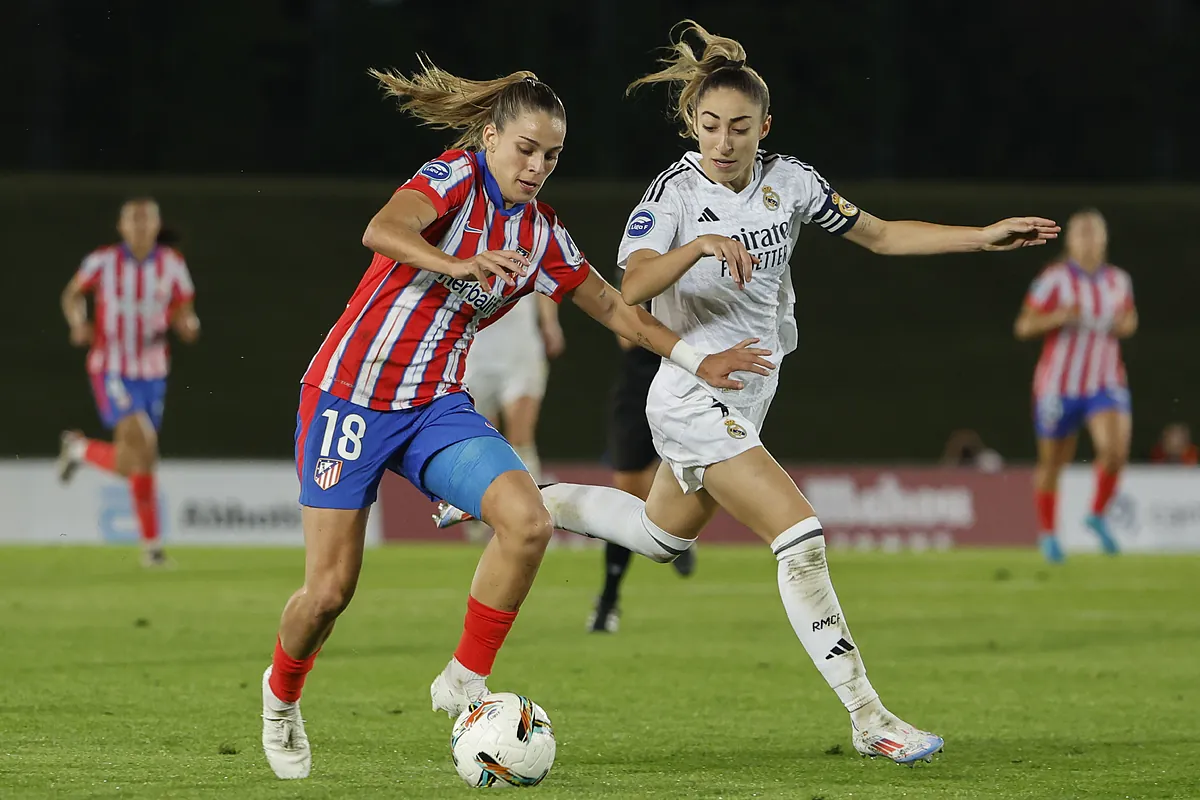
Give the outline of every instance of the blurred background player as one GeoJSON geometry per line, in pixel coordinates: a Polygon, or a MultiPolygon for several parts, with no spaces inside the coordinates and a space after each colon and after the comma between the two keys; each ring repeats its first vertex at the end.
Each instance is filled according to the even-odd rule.
{"type": "MultiPolygon", "coordinates": [[[[610,397],[608,439],[608,451],[614,472],[612,486],[644,500],[648,496],[659,462],[646,417],[646,401],[650,386],[662,362],[660,357],[621,337],[616,337],[622,353],[618,377],[610,397]]],[[[588,631],[615,633],[619,629],[620,588],[630,563],[631,551],[616,543],[606,541],[604,551],[605,577],[603,587],[595,606],[587,621],[588,631]]],[[[686,577],[693,573],[695,565],[695,550],[694,546],[671,562],[680,575],[686,577]]]]}
{"type": "Polygon", "coordinates": [[[73,346],[88,347],[87,370],[101,422],[114,433],[112,442],[86,438],[79,430],[63,432],[58,467],[60,480],[67,483],[82,463],[128,479],[143,546],[143,563],[150,567],[166,563],[160,540],[154,473],[158,458],[157,431],[162,421],[169,368],[168,330],[172,329],[183,342],[194,343],[201,327],[194,309],[194,287],[184,259],[178,251],[158,241],[161,230],[161,216],[157,202],[151,198],[132,198],[122,205],[117,226],[123,242],[97,249],[87,256],[62,293],[61,302],[73,346]],[[94,313],[89,321],[86,295],[93,297],[94,313]]]}
{"type": "MultiPolygon", "coordinates": [[[[535,294],[519,300],[507,314],[478,333],[472,341],[464,381],[478,411],[504,434],[537,483],[542,483],[541,463],[536,443],[537,426],[548,377],[548,361],[558,357],[565,348],[565,339],[558,317],[558,304],[545,295],[535,294]]],[[[476,520],[468,524],[468,538],[481,542],[490,532],[486,525],[476,520]]]]}
{"type": "Polygon", "coordinates": [[[1040,547],[1048,562],[1059,562],[1064,558],[1056,533],[1057,489],[1062,468],[1074,458],[1079,430],[1086,425],[1095,453],[1095,491],[1090,514],[1085,519],[1086,526],[1095,533],[1104,551],[1113,555],[1119,550],[1104,516],[1130,452],[1132,424],[1130,396],[1119,341],[1134,335],[1139,325],[1129,273],[1106,262],[1108,238],[1105,219],[1097,209],[1077,211],[1068,222],[1065,235],[1065,259],[1050,265],[1034,280],[1013,329],[1018,340],[1045,338],[1033,384],[1033,410],[1038,456],[1035,478],[1035,501],[1040,547]]]}
{"type": "Polygon", "coordinates": [[[1190,428],[1186,423],[1176,422],[1165,426],[1158,441],[1153,446],[1149,455],[1149,462],[1159,464],[1173,464],[1195,466],[1200,463],[1200,449],[1192,441],[1190,428]]]}

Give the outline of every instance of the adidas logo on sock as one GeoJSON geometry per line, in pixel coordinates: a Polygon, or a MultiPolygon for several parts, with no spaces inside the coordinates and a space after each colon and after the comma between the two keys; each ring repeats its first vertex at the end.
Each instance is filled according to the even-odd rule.
{"type": "Polygon", "coordinates": [[[705,207],[703,212],[697,220],[699,222],[712,222],[719,221],[719,219],[711,209],[707,207],[705,207]]]}
{"type": "Polygon", "coordinates": [[[831,650],[830,653],[826,655],[825,660],[833,659],[836,656],[843,655],[856,649],[854,645],[841,637],[831,650]]]}

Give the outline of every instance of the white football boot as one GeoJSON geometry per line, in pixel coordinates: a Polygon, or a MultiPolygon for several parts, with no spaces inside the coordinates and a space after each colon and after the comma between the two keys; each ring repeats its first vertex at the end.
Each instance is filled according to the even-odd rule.
{"type": "Polygon", "coordinates": [[[444,529],[465,522],[476,519],[473,516],[457,508],[445,501],[439,501],[435,512],[431,515],[437,529],[444,529]]]}
{"type": "Polygon", "coordinates": [[[919,761],[931,762],[934,754],[943,751],[944,740],[935,734],[917,729],[887,711],[874,716],[869,723],[860,729],[852,723],[852,735],[854,748],[865,757],[885,757],[898,764],[914,765],[919,761]]]}
{"type": "Polygon", "coordinates": [[[301,779],[309,776],[311,769],[311,748],[306,735],[298,701],[290,703],[278,699],[270,689],[269,681],[271,666],[263,674],[262,684],[263,704],[263,725],[262,744],[267,760],[277,777],[281,779],[301,779]]]}
{"type": "Polygon", "coordinates": [[[60,451],[56,463],[56,469],[59,481],[64,484],[68,483],[83,462],[83,452],[86,440],[81,431],[63,431],[60,437],[60,451]]]}
{"type": "Polygon", "coordinates": [[[489,693],[486,683],[486,677],[470,671],[453,657],[446,667],[433,681],[430,688],[433,711],[444,711],[452,719],[457,717],[471,704],[489,693]]]}

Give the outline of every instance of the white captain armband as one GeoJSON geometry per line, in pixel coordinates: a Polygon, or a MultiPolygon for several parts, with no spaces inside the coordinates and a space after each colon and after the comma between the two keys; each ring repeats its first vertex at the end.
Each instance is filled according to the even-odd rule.
{"type": "Polygon", "coordinates": [[[857,206],[851,203],[836,192],[832,191],[825,196],[825,202],[813,218],[813,222],[826,231],[835,235],[843,235],[853,227],[861,213],[857,206]]]}

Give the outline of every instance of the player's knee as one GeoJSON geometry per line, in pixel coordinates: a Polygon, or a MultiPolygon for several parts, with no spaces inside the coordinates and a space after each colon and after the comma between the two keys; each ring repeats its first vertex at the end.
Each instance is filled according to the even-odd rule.
{"type": "Polygon", "coordinates": [[[356,581],[345,576],[337,575],[321,576],[308,584],[306,591],[309,599],[311,612],[314,617],[323,622],[330,622],[337,618],[348,606],[352,599],[355,591],[356,581]]]}
{"type": "Polygon", "coordinates": [[[1097,461],[1099,466],[1107,472],[1112,473],[1118,472],[1126,465],[1127,459],[1123,453],[1112,451],[1105,451],[1097,454],[1097,461]]]}
{"type": "Polygon", "coordinates": [[[549,513],[539,498],[524,499],[507,504],[490,523],[506,546],[524,551],[539,552],[544,551],[553,534],[554,526],[549,513]]]}

